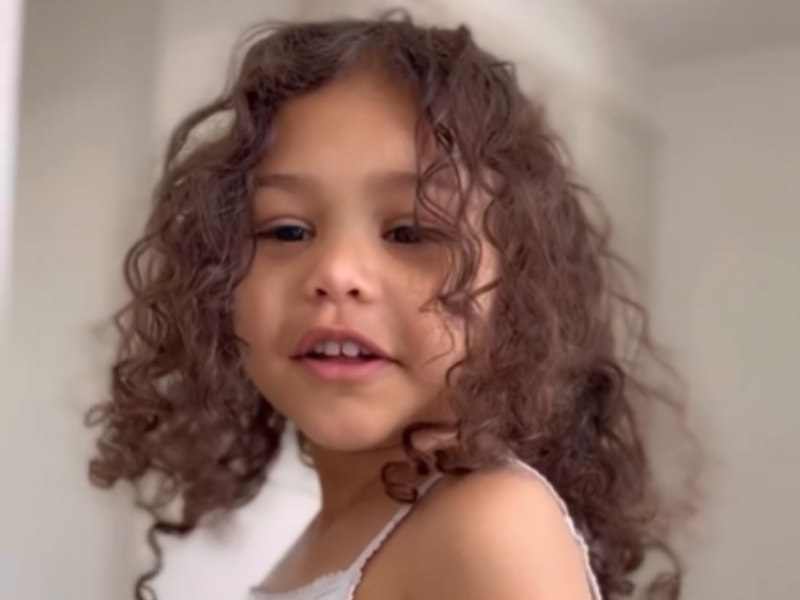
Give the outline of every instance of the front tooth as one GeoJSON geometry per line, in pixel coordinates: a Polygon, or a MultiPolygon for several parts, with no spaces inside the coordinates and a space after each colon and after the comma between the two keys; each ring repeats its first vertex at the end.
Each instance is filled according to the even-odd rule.
{"type": "Polygon", "coordinates": [[[318,344],[314,347],[313,352],[320,355],[325,354],[325,344],[323,343],[319,343],[321,344],[318,344]]]}
{"type": "Polygon", "coordinates": [[[341,345],[337,342],[333,341],[329,341],[324,343],[324,354],[327,356],[339,356],[341,353],[341,345]]]}
{"type": "Polygon", "coordinates": [[[348,357],[354,358],[359,356],[360,352],[360,348],[358,344],[350,341],[347,341],[342,344],[341,349],[342,354],[348,357]]]}

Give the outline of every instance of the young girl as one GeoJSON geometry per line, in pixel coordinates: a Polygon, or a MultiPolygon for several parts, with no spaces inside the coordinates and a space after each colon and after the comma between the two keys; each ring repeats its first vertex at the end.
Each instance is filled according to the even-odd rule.
{"type": "MultiPolygon", "coordinates": [[[[322,509],[285,558],[251,594],[257,600],[589,600],[627,596],[648,548],[661,546],[653,487],[633,411],[655,399],[617,356],[618,308],[632,305],[615,285],[613,259],[604,236],[586,215],[583,190],[572,180],[540,109],[523,96],[511,66],[477,48],[468,30],[431,28],[388,18],[277,26],[252,37],[228,91],[181,123],[172,138],[146,233],[130,252],[124,269],[134,299],[119,317],[123,338],[113,373],[112,398],[92,415],[103,431],[90,473],[100,487],[131,480],[155,520],[150,539],[159,556],[157,534],[186,535],[212,516],[243,506],[260,491],[280,450],[280,437],[289,423],[296,428],[321,485],[322,509]],[[153,475],[159,485],[155,496],[145,494],[153,475]],[[166,516],[175,500],[181,508],[178,519],[166,516]]],[[[652,590],[678,598],[678,567],[652,590]]],[[[158,567],[139,580],[135,597],[148,597],[158,567]]]]}

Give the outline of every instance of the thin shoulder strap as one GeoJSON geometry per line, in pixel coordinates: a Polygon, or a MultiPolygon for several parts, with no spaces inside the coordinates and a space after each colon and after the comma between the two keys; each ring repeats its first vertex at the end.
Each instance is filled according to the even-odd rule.
{"type": "MultiPolygon", "coordinates": [[[[410,513],[415,508],[416,503],[403,505],[390,520],[366,547],[354,562],[350,568],[354,578],[351,585],[351,596],[360,582],[362,573],[366,565],[394,531],[410,513]]],[[[423,498],[430,490],[441,478],[441,473],[436,473],[417,488],[417,501],[423,498]]]]}
{"type": "Polygon", "coordinates": [[[535,477],[551,494],[558,504],[565,519],[573,538],[581,549],[587,581],[593,600],[602,600],[602,597],[598,581],[591,566],[589,549],[584,537],[575,524],[563,499],[546,477],[537,470],[531,466],[518,459],[512,459],[512,462],[535,477]]]}

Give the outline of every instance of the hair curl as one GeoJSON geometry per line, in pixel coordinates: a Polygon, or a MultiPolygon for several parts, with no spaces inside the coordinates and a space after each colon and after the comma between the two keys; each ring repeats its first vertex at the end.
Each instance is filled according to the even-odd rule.
{"type": "MultiPolygon", "coordinates": [[[[488,198],[481,232],[499,254],[500,275],[493,287],[493,308],[480,334],[468,337],[468,353],[446,385],[458,421],[456,446],[426,459],[413,445],[417,432],[442,425],[417,423],[403,435],[410,468],[462,474],[511,452],[549,477],[589,539],[592,563],[606,599],[630,595],[634,589],[631,577],[652,547],[668,552],[674,569],[648,586],[649,593],[678,598],[681,568],[661,532],[652,475],[637,423],[637,411],[657,401],[680,405],[644,384],[621,354],[617,327],[631,310],[643,318],[623,335],[636,341],[641,352],[653,354],[642,309],[624,291],[619,275],[622,264],[609,248],[607,230],[587,215],[588,193],[575,182],[540,107],[523,97],[512,67],[478,48],[467,28],[420,27],[408,18],[386,18],[275,25],[257,29],[247,40],[233,79],[219,98],[188,116],[173,132],[145,234],[128,253],[124,269],[132,300],[116,318],[122,337],[113,371],[110,399],[90,412],[89,423],[101,427],[97,456],[90,464],[91,481],[105,489],[124,479],[141,491],[138,503],[155,517],[149,536],[158,564],[136,583],[136,598],[145,598],[162,563],[157,534],[186,535],[212,513],[230,511],[247,503],[257,495],[277,454],[286,421],[246,378],[231,318],[231,293],[247,272],[251,255],[241,250],[252,230],[249,200],[253,189],[252,172],[263,156],[272,121],[282,105],[321,86],[368,59],[410,87],[429,131],[434,133],[439,159],[423,172],[417,201],[426,203],[425,179],[456,164],[471,177],[460,195],[463,204],[477,186],[488,198]],[[169,520],[164,508],[179,499],[181,517],[169,520]],[[144,495],[146,479],[156,474],[156,494],[144,495]]],[[[453,267],[436,301],[447,310],[464,316],[469,331],[476,332],[475,300],[484,290],[474,290],[479,244],[461,212],[453,224],[453,267]]],[[[383,474],[389,495],[411,502],[397,465],[389,465],[383,474]]]]}

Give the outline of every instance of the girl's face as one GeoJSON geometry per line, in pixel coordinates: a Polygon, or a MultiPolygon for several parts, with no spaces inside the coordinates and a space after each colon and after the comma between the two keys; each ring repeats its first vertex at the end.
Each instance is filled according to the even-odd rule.
{"type": "Polygon", "coordinates": [[[276,409],[290,419],[315,445],[335,451],[358,451],[396,443],[398,432],[415,420],[448,417],[441,400],[446,371],[463,353],[463,339],[458,322],[437,311],[422,310],[439,289],[447,263],[443,245],[412,228],[418,172],[415,133],[418,115],[409,97],[375,72],[365,71],[352,74],[286,105],[277,115],[271,146],[256,175],[260,185],[252,201],[257,235],[255,256],[248,275],[235,292],[236,333],[246,342],[246,369],[256,386],[276,409]]]}

